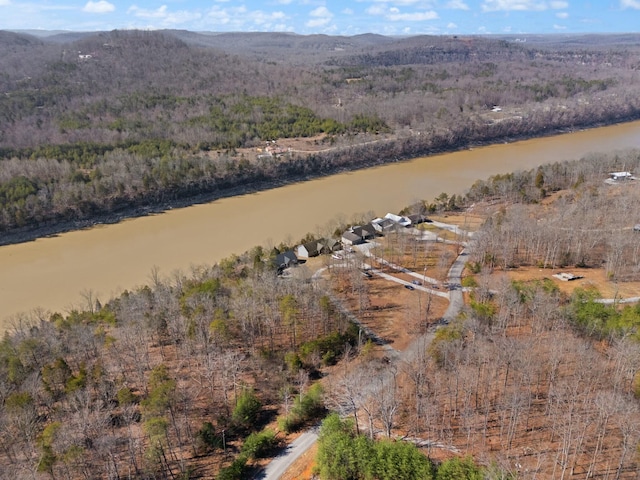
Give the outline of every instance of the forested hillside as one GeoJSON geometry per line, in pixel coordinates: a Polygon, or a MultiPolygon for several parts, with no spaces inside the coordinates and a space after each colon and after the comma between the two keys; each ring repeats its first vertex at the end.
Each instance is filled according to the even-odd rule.
{"type": "MultiPolygon", "coordinates": [[[[525,44],[487,37],[413,37],[400,39],[369,35],[353,37],[302,36],[285,34],[231,34],[209,35],[178,31],[156,32],[118,31],[46,38],[2,32],[0,42],[0,232],[29,232],[73,228],[80,221],[109,220],[136,213],[138,207],[163,206],[203,194],[212,197],[231,194],[239,188],[262,188],[270,184],[486,142],[523,137],[637,118],[640,110],[637,72],[640,47],[627,37],[596,41],[525,44]],[[265,142],[294,137],[314,137],[316,152],[285,151],[261,156],[265,142]]],[[[4,235],[5,242],[20,239],[4,235]]]]}

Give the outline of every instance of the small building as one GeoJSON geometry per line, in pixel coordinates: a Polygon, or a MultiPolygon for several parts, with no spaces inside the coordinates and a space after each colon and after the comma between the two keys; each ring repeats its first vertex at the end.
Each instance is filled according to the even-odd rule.
{"type": "Polygon", "coordinates": [[[613,172],[609,174],[610,179],[614,181],[619,181],[630,180],[634,178],[631,172],[623,171],[619,171],[621,172],[613,172]]]}
{"type": "Polygon", "coordinates": [[[571,273],[565,272],[559,272],[561,273],[553,274],[553,277],[563,281],[571,281],[583,278],[582,276],[575,275],[571,273]]]}

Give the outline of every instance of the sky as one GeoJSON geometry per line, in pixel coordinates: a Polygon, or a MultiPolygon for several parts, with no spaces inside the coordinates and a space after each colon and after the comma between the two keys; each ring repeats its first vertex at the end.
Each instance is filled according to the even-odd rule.
{"type": "Polygon", "coordinates": [[[40,29],[46,30],[99,31],[118,29],[182,29],[194,31],[227,32],[233,31],[290,32],[301,34],[354,35],[366,33],[389,35],[410,35],[425,34],[442,35],[584,33],[640,32],[640,0],[167,0],[163,3],[146,0],[0,0],[0,29],[9,30],[40,29]]]}

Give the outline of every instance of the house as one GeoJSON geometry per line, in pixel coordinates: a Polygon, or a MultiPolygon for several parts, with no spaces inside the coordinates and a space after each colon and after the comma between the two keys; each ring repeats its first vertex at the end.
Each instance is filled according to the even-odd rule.
{"type": "Polygon", "coordinates": [[[342,244],[345,245],[356,245],[364,243],[364,240],[362,236],[355,233],[351,230],[346,230],[342,235],[342,244]]]}
{"type": "Polygon", "coordinates": [[[323,246],[322,242],[314,241],[303,244],[299,245],[295,248],[295,253],[298,258],[309,258],[318,256],[321,252],[323,246]]]}
{"type": "Polygon", "coordinates": [[[298,264],[298,259],[296,255],[293,251],[289,250],[284,252],[277,255],[274,260],[274,264],[278,271],[281,272],[285,269],[298,264]]]}
{"type": "Polygon", "coordinates": [[[389,218],[378,218],[373,220],[372,220],[371,224],[378,233],[383,234],[394,229],[397,225],[397,223],[389,218]]]}
{"type": "Polygon", "coordinates": [[[634,178],[631,172],[623,171],[619,171],[621,172],[613,172],[609,174],[611,180],[616,181],[632,180],[634,178]]]}
{"type": "Polygon", "coordinates": [[[385,218],[393,220],[393,221],[402,226],[406,227],[410,225],[411,225],[411,220],[410,220],[406,217],[397,215],[390,213],[385,214],[385,218]]]}
{"type": "Polygon", "coordinates": [[[341,242],[335,239],[331,238],[327,239],[323,239],[322,242],[323,246],[320,253],[330,253],[342,249],[342,245],[341,242]]]}
{"type": "Polygon", "coordinates": [[[363,240],[370,239],[374,238],[376,234],[376,230],[374,226],[370,223],[362,226],[354,226],[351,230],[357,235],[361,236],[363,240]]]}

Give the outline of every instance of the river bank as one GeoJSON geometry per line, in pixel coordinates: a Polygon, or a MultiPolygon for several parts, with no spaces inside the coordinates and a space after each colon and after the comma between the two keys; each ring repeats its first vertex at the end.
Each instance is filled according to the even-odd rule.
{"type": "Polygon", "coordinates": [[[256,178],[244,178],[242,183],[230,181],[220,186],[199,188],[187,187],[178,189],[156,202],[146,197],[136,202],[127,203],[107,212],[98,212],[86,218],[53,220],[2,232],[0,236],[0,246],[22,243],[97,226],[113,224],[129,219],[159,214],[175,208],[182,208],[226,198],[254,193],[327,176],[403,161],[486,146],[561,135],[577,131],[632,122],[640,119],[640,111],[636,115],[618,119],[614,122],[591,122],[580,126],[550,128],[535,132],[523,132],[507,135],[479,138],[475,135],[465,137],[453,131],[445,138],[433,138],[425,145],[424,138],[408,137],[337,148],[329,151],[313,152],[301,157],[295,156],[281,163],[287,175],[278,174],[266,178],[259,172],[256,178]]]}
{"type": "Polygon", "coordinates": [[[443,192],[462,196],[476,180],[499,174],[532,169],[542,164],[580,158],[592,152],[611,152],[622,149],[640,148],[640,121],[540,139],[500,144],[386,164],[255,192],[202,203],[185,208],[169,208],[161,214],[150,213],[111,224],[104,224],[0,248],[0,323],[14,315],[39,307],[46,311],[66,312],[85,301],[80,292],[89,291],[103,302],[127,289],[131,290],[150,282],[150,272],[157,272],[164,277],[202,265],[211,265],[259,245],[270,248],[283,242],[291,244],[311,232],[319,236],[331,235],[339,223],[348,223],[371,213],[378,216],[401,209],[421,199],[433,199],[443,192]]]}

